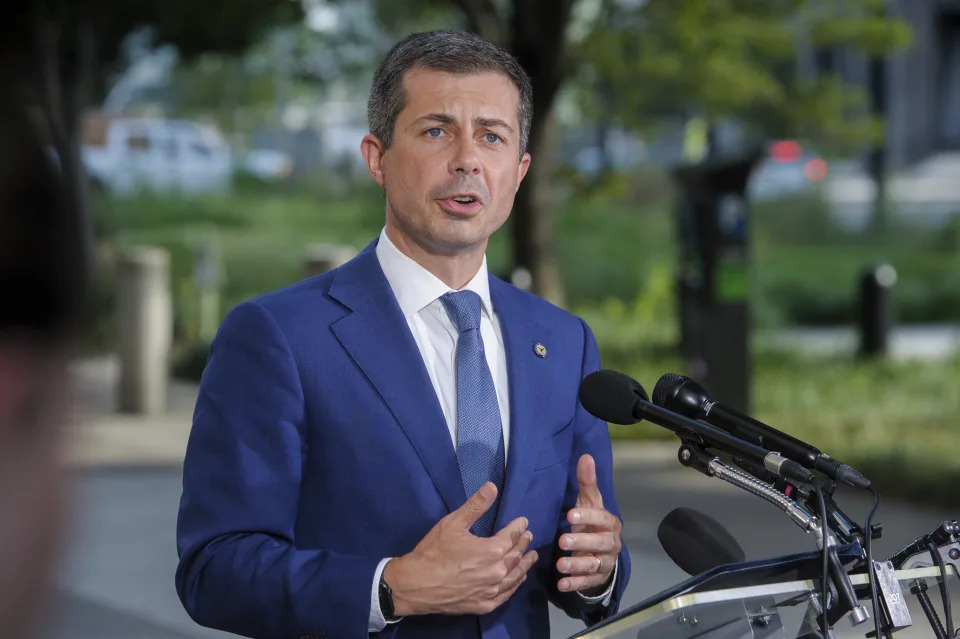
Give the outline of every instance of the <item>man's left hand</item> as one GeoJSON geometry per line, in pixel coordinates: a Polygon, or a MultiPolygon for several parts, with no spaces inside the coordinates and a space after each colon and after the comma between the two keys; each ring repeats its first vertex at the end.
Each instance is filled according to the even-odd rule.
{"type": "Polygon", "coordinates": [[[609,585],[610,578],[617,564],[618,556],[622,546],[621,539],[622,524],[619,518],[604,509],[602,496],[598,488],[595,463],[590,454],[583,454],[578,461],[577,474],[579,493],[575,506],[567,512],[567,518],[571,525],[571,532],[560,536],[559,545],[562,550],[572,551],[572,556],[560,558],[556,564],[560,573],[567,575],[559,580],[558,589],[562,592],[579,591],[586,596],[596,596],[603,593],[609,585]]]}

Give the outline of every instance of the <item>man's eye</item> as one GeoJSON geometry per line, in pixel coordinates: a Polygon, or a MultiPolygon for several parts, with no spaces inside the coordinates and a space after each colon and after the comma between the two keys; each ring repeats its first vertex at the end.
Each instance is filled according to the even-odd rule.
{"type": "Polygon", "coordinates": [[[441,136],[445,132],[440,128],[431,128],[426,131],[426,136],[436,138],[441,136]]]}
{"type": "Polygon", "coordinates": [[[484,136],[484,140],[489,143],[494,144],[502,141],[502,139],[499,135],[492,133],[486,133],[484,136]]]}

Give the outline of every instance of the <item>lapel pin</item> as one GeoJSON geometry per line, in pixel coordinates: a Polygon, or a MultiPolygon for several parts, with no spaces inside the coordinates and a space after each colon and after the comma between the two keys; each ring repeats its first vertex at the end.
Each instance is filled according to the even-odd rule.
{"type": "Polygon", "coordinates": [[[537,356],[541,358],[545,358],[547,354],[547,349],[543,344],[537,343],[534,347],[534,351],[537,356]]]}

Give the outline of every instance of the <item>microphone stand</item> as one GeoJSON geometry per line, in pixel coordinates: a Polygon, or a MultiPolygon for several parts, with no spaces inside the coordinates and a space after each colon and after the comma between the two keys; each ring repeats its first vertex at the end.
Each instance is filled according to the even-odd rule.
{"type": "MultiPolygon", "coordinates": [[[[947,566],[952,567],[955,575],[960,576],[960,525],[957,521],[947,520],[942,523],[931,534],[924,535],[895,554],[889,560],[897,570],[940,565],[943,571],[941,579],[945,581],[948,576],[947,566]],[[940,562],[935,562],[930,553],[935,549],[940,557],[940,562]]],[[[925,582],[915,578],[910,584],[910,593],[916,596],[936,638],[937,639],[952,639],[943,625],[927,593],[928,587],[925,582]]],[[[943,605],[950,606],[951,602],[947,599],[943,605]]],[[[947,615],[949,611],[945,609],[943,614],[947,615]]]]}
{"type": "MultiPolygon", "coordinates": [[[[851,611],[853,625],[859,625],[868,619],[866,608],[860,606],[852,583],[837,554],[836,540],[828,533],[825,540],[819,519],[793,500],[779,492],[763,481],[729,467],[716,456],[708,453],[702,444],[692,439],[684,439],[678,453],[678,458],[681,464],[695,469],[708,476],[718,478],[759,497],[781,509],[805,532],[814,534],[820,547],[827,555],[829,574],[824,576],[830,580],[831,589],[837,596],[831,607],[826,601],[820,604],[827,608],[829,626],[851,611]]],[[[826,634],[830,636],[830,628],[825,628],[826,634]]]]}

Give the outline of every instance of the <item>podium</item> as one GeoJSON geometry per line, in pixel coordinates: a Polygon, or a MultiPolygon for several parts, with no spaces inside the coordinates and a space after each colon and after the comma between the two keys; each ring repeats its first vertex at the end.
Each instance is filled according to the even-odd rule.
{"type": "MultiPolygon", "coordinates": [[[[683,582],[623,611],[569,638],[574,639],[771,639],[819,638],[820,592],[821,567],[819,553],[804,553],[765,560],[720,566],[683,582]]],[[[923,567],[894,572],[904,592],[909,592],[904,584],[917,580],[940,578],[939,568],[923,567]]],[[[870,593],[867,573],[849,575],[856,590],[870,593]]],[[[859,544],[851,544],[838,551],[842,561],[854,561],[859,551],[859,544]]],[[[872,629],[872,619],[863,625],[864,633],[872,629]]],[[[914,623],[926,624],[921,618],[914,623]]],[[[849,623],[844,617],[839,623],[849,623]]]]}

